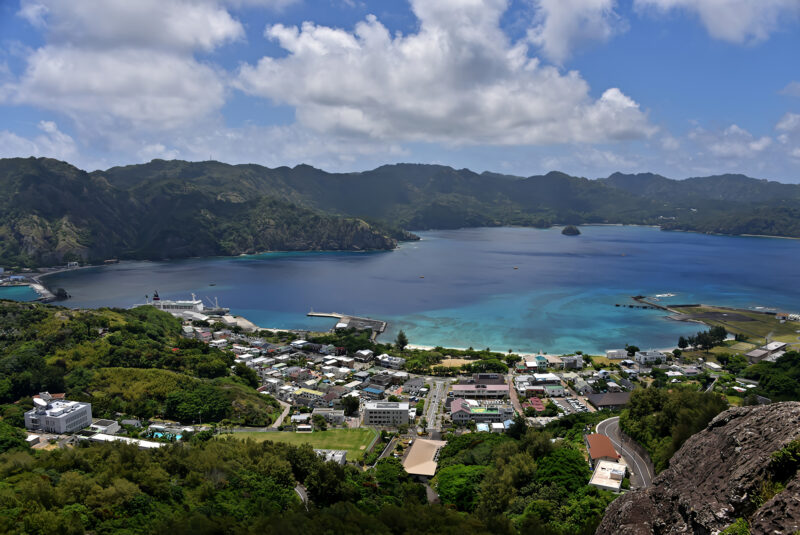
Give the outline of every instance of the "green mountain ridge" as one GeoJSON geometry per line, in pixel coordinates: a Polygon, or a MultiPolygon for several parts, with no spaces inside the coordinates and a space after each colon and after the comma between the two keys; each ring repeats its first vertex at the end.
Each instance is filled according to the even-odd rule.
{"type": "Polygon", "coordinates": [[[198,162],[154,160],[149,163],[116,167],[87,173],[64,162],[42,158],[0,159],[0,265],[51,265],[70,260],[96,262],[107,258],[154,259],[251,253],[273,250],[362,250],[395,248],[397,241],[417,238],[406,231],[484,226],[517,225],[544,228],[554,225],[599,223],[660,225],[663,230],[683,230],[727,234],[762,234],[800,238],[800,185],[759,180],[740,175],[723,175],[675,180],[653,174],[624,175],[620,173],[594,180],[558,172],[522,177],[487,172],[481,173],[439,165],[399,163],[355,173],[331,173],[306,165],[270,168],[254,164],[232,165],[214,161],[198,162]]]}

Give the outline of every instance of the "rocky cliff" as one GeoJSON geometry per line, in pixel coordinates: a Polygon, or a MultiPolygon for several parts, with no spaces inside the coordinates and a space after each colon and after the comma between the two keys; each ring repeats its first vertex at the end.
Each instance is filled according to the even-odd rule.
{"type": "Polygon", "coordinates": [[[797,470],[800,459],[796,440],[800,435],[800,402],[787,402],[755,407],[733,408],[718,415],[706,429],[691,437],[671,459],[669,468],[660,474],[649,488],[628,493],[611,504],[597,530],[598,535],[631,535],[687,533],[716,534],[740,519],[747,520],[752,534],[788,535],[800,531],[800,474],[797,470]],[[789,462],[779,462],[774,453],[790,451],[789,462]]]}

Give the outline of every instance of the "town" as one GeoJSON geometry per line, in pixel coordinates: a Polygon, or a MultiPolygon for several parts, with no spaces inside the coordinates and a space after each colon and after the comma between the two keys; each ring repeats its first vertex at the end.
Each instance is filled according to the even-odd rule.
{"type": "MultiPolygon", "coordinates": [[[[748,394],[753,403],[770,403],[770,399],[752,394],[759,382],[735,375],[743,358],[750,364],[776,361],[792,348],[786,342],[768,341],[760,347],[742,342],[719,327],[712,331],[721,347],[740,349],[744,357],[732,358],[693,347],[683,351],[642,350],[634,346],[606,351],[605,356],[512,354],[477,352],[473,358],[461,351],[458,358],[444,354],[424,372],[412,363],[423,355],[448,351],[409,350],[402,332],[393,345],[376,345],[371,328],[376,321],[363,318],[355,324],[338,322],[329,333],[258,330],[247,321],[229,321],[187,310],[170,310],[183,321],[181,336],[233,355],[232,373],[249,379],[258,392],[279,402],[282,412],[268,427],[256,428],[187,421],[92,418],[91,403],[64,399],[64,394],[43,392],[33,398],[34,408],[24,414],[29,443],[34,449],[88,442],[124,442],[146,449],[159,448],[201,433],[310,445],[324,460],[368,467],[389,456],[398,459],[408,474],[427,484],[436,476],[439,454],[450,439],[472,433],[506,434],[516,426],[543,429],[565,417],[587,415],[579,443],[591,473],[589,485],[616,493],[649,486],[656,471],[645,449],[620,430],[618,412],[629,404],[633,391],[650,386],[666,387],[695,384],[704,391],[715,391],[741,403],[748,394]],[[308,340],[358,341],[350,347],[308,340]],[[357,349],[359,344],[388,350],[377,354],[373,349],[357,349]]],[[[793,323],[790,317],[769,317],[771,322],[793,323]]]]}

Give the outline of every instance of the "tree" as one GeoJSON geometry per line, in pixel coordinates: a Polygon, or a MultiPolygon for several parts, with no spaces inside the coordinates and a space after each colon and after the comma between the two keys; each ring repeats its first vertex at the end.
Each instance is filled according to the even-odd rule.
{"type": "Polygon", "coordinates": [[[640,347],[633,345],[626,345],[625,348],[628,354],[628,356],[633,356],[635,353],[640,351],[640,347]]]}
{"type": "Polygon", "coordinates": [[[25,442],[26,435],[22,430],[14,427],[3,421],[0,421],[0,454],[4,453],[10,450],[17,449],[28,449],[29,447],[26,441],[25,442]]]}
{"type": "Polygon", "coordinates": [[[401,398],[395,395],[390,395],[387,400],[390,402],[400,402],[401,400],[401,398]]]}
{"type": "Polygon", "coordinates": [[[359,405],[359,398],[352,396],[346,396],[342,398],[342,406],[347,416],[353,416],[358,413],[359,405]]]}
{"type": "Polygon", "coordinates": [[[253,388],[258,388],[261,384],[259,376],[255,370],[247,366],[243,363],[239,362],[235,366],[233,371],[235,375],[239,377],[244,380],[244,382],[253,388]]]}
{"type": "Polygon", "coordinates": [[[395,342],[396,347],[402,351],[408,344],[408,339],[406,335],[403,330],[400,330],[397,335],[395,342]]]}
{"type": "Polygon", "coordinates": [[[312,421],[315,429],[322,431],[325,431],[327,428],[327,421],[324,416],[320,414],[312,415],[312,421]]]}
{"type": "Polygon", "coordinates": [[[689,344],[687,340],[684,336],[680,336],[678,340],[678,344],[677,344],[680,349],[685,349],[687,348],[689,344]]]}

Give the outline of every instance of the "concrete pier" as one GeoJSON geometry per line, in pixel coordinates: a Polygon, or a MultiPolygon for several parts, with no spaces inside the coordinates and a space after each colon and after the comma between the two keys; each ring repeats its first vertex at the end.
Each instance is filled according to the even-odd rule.
{"type": "Polygon", "coordinates": [[[326,317],[335,318],[338,320],[337,324],[346,324],[346,328],[353,328],[360,331],[370,329],[372,332],[372,340],[376,339],[378,335],[384,332],[387,326],[387,322],[370,318],[360,317],[334,312],[315,312],[312,310],[306,315],[310,317],[326,317]]]}

